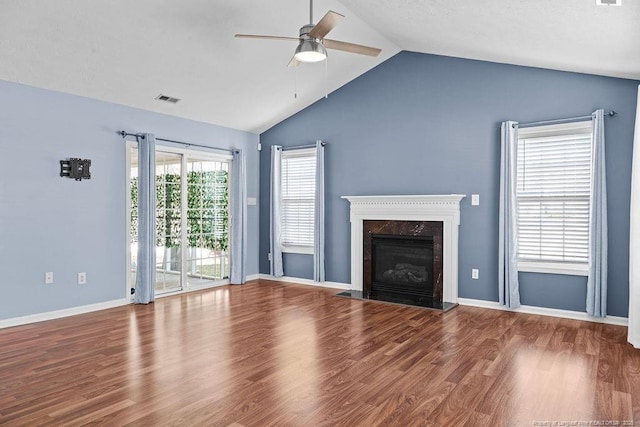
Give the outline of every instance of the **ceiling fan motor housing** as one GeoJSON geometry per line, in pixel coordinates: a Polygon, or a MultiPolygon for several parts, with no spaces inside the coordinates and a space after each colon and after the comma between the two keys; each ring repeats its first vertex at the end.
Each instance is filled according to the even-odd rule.
{"type": "Polygon", "coordinates": [[[294,56],[297,61],[304,62],[317,62],[326,59],[327,55],[326,49],[323,45],[321,40],[310,36],[308,34],[315,26],[311,23],[300,28],[300,41],[296,49],[294,56]]]}

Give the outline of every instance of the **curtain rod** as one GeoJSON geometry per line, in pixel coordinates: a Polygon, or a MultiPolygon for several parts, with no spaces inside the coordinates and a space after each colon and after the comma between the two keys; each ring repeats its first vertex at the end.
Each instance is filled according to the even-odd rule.
{"type": "MultiPolygon", "coordinates": [[[[174,140],[155,137],[157,138],[154,138],[158,141],[168,142],[171,143],[184,145],[188,147],[199,147],[207,149],[216,150],[232,153],[239,151],[232,149],[227,149],[212,147],[204,145],[174,140]]],[[[137,134],[129,133],[123,130],[118,132],[117,132],[123,139],[127,136],[132,136],[138,138],[144,135],[139,133],[137,134]]]]}
{"type": "MultiPolygon", "coordinates": [[[[586,115],[582,116],[567,118],[551,120],[532,122],[518,124],[518,128],[523,128],[535,126],[544,125],[558,124],[566,122],[591,120],[593,115],[586,115]]],[[[604,116],[612,117],[616,115],[616,112],[612,110],[604,113],[604,116]]],[[[512,127],[516,127],[513,124],[512,127]]]]}
{"type": "MultiPolygon", "coordinates": [[[[315,148],[316,146],[316,144],[309,144],[307,145],[296,146],[288,147],[283,147],[282,149],[283,151],[300,149],[311,148],[315,148]]],[[[322,146],[326,146],[326,142],[320,141],[322,146]]]]}

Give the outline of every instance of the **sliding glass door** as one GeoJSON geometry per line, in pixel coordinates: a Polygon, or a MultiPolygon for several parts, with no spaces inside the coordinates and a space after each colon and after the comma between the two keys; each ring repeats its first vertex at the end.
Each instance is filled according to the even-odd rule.
{"type": "MultiPolygon", "coordinates": [[[[156,293],[160,294],[215,285],[229,276],[229,179],[230,157],[192,151],[178,150],[162,146],[156,146],[156,293]]],[[[133,143],[130,147],[129,183],[130,187],[129,214],[130,223],[129,287],[134,288],[137,259],[137,211],[138,207],[137,186],[137,149],[133,143]]]]}
{"type": "Polygon", "coordinates": [[[200,286],[209,284],[213,281],[229,278],[229,255],[228,251],[229,235],[229,161],[219,161],[191,155],[187,160],[187,225],[186,232],[187,262],[187,280],[190,286],[200,286]]]}

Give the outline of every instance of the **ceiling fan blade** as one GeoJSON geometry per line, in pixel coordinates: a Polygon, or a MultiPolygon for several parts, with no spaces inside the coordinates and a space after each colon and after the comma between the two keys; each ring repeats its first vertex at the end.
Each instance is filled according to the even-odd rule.
{"type": "Polygon", "coordinates": [[[293,37],[275,36],[263,35],[241,34],[235,34],[236,39],[237,38],[245,38],[260,39],[279,40],[283,40],[287,41],[290,40],[295,41],[299,41],[299,37],[293,37]]]}
{"type": "Polygon", "coordinates": [[[376,48],[357,44],[334,40],[324,39],[322,42],[325,47],[326,48],[344,51],[347,52],[376,57],[381,53],[381,49],[376,48]]]}
{"type": "Polygon", "coordinates": [[[297,67],[299,65],[299,61],[295,58],[295,55],[294,55],[289,62],[287,66],[288,67],[297,67]]]}
{"type": "Polygon", "coordinates": [[[333,11],[328,11],[323,17],[311,30],[308,34],[309,36],[317,39],[321,39],[339,23],[345,16],[333,11]]]}

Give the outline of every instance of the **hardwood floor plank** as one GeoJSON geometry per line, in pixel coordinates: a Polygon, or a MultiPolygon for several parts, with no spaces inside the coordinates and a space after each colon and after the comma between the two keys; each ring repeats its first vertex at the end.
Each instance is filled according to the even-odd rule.
{"type": "Polygon", "coordinates": [[[640,352],[626,343],[626,327],[461,306],[446,313],[420,308],[335,297],[336,290],[269,281],[257,281],[241,286],[229,286],[165,298],[145,306],[126,306],[78,316],[0,330],[0,426],[59,425],[194,425],[247,427],[256,426],[454,426],[509,426],[532,425],[533,421],[578,421],[601,420],[640,422],[640,352]]]}

